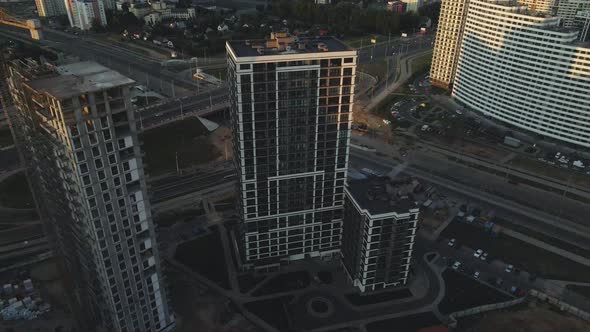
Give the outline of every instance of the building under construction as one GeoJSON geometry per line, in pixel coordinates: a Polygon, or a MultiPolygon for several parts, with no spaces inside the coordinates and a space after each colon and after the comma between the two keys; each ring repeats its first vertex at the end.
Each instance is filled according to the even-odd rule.
{"type": "Polygon", "coordinates": [[[49,235],[53,240],[71,282],[70,287],[78,309],[86,315],[79,318],[89,324],[83,330],[128,331],[169,331],[174,329],[174,319],[169,310],[146,188],[141,153],[129,91],[134,81],[114,71],[93,62],[79,62],[60,66],[29,60],[15,60],[3,63],[3,104],[15,137],[17,146],[26,170],[38,210],[49,235]]]}

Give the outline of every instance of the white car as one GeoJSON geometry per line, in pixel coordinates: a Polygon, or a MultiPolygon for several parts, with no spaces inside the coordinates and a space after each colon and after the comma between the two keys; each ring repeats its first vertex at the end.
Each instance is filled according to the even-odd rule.
{"type": "Polygon", "coordinates": [[[481,255],[480,259],[483,261],[486,261],[488,257],[488,253],[486,252],[485,252],[481,255]]]}
{"type": "Polygon", "coordinates": [[[460,268],[461,264],[461,262],[457,261],[455,261],[452,266],[453,271],[454,270],[458,270],[460,268]]]}
{"type": "Polygon", "coordinates": [[[460,115],[461,115],[464,113],[460,110],[458,108],[455,112],[460,115]]]}
{"type": "Polygon", "coordinates": [[[473,275],[473,276],[475,279],[479,279],[480,275],[480,272],[479,271],[475,271],[473,275]]]}
{"type": "Polygon", "coordinates": [[[476,258],[480,258],[483,253],[483,250],[479,249],[478,249],[474,252],[473,256],[476,258]]]}
{"type": "Polygon", "coordinates": [[[453,238],[449,240],[448,245],[448,246],[452,247],[455,246],[456,242],[456,240],[457,239],[453,238]]]}
{"type": "Polygon", "coordinates": [[[512,264],[510,264],[506,266],[505,271],[505,272],[510,273],[513,271],[514,267],[512,264]]]}

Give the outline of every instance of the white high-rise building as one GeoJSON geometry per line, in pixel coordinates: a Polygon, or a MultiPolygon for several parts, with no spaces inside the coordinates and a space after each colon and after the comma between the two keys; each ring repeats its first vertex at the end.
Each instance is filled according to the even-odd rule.
{"type": "Polygon", "coordinates": [[[579,31],[560,27],[560,18],[537,14],[511,0],[470,0],[466,20],[452,94],[459,102],[473,110],[503,122],[542,136],[585,147],[590,147],[590,44],[578,42],[579,31]]]}
{"type": "Polygon", "coordinates": [[[58,260],[64,268],[75,310],[84,331],[92,331],[100,326],[99,331],[128,332],[132,331],[153,332],[167,332],[174,329],[174,319],[169,310],[154,226],[152,221],[134,112],[129,92],[135,81],[94,62],[82,62],[59,66],[45,65],[29,60],[14,60],[9,66],[8,89],[13,103],[5,105],[19,152],[24,162],[40,217],[55,245],[58,260]]]}
{"type": "Polygon", "coordinates": [[[106,26],[107,22],[105,12],[105,8],[103,0],[64,0],[65,2],[69,21],[71,26],[84,30],[89,30],[93,25],[94,20],[101,26],[106,26]]]}
{"type": "Polygon", "coordinates": [[[298,39],[285,33],[272,33],[271,39],[227,42],[234,156],[239,185],[239,209],[241,217],[241,253],[246,266],[257,268],[275,266],[308,257],[338,258],[340,254],[344,192],[347,171],[354,93],[357,52],[336,39],[328,37],[298,39]]]}
{"type": "Polygon", "coordinates": [[[63,15],[66,15],[67,13],[64,1],[62,0],[35,0],[36,6],[38,13],[38,17],[51,17],[63,15]]]}
{"type": "Polygon", "coordinates": [[[468,0],[442,0],[441,8],[434,47],[430,75],[430,79],[433,85],[445,88],[449,88],[453,81],[461,42],[468,4],[468,0]]]}
{"type": "Polygon", "coordinates": [[[406,12],[413,12],[417,13],[419,8],[422,6],[423,2],[423,0],[400,0],[405,3],[406,3],[406,12]]]}

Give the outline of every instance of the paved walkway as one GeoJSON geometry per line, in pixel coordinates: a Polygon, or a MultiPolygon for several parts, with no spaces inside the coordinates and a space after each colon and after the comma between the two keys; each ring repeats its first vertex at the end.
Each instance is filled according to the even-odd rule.
{"type": "MultiPolygon", "coordinates": [[[[422,178],[434,184],[439,185],[451,190],[489,204],[500,207],[517,215],[521,215],[574,233],[579,232],[587,232],[588,228],[582,225],[574,223],[564,219],[514,202],[514,201],[505,199],[489,192],[479,190],[467,185],[454,181],[448,179],[417,168],[412,165],[408,165],[404,171],[408,174],[422,178]]],[[[395,167],[392,163],[376,156],[356,151],[351,151],[351,156],[369,159],[374,163],[386,167],[395,167]]]]}

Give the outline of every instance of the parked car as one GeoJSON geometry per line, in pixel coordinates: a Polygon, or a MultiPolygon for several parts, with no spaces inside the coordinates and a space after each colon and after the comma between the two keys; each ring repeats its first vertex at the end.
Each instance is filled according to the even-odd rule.
{"type": "Polygon", "coordinates": [[[479,271],[475,271],[473,275],[473,276],[475,279],[479,279],[480,275],[480,272],[479,271]]]}
{"type": "Polygon", "coordinates": [[[485,252],[481,255],[480,259],[483,261],[487,261],[488,255],[488,254],[489,253],[485,252]]]}
{"type": "Polygon", "coordinates": [[[514,270],[514,266],[511,264],[510,264],[506,266],[505,271],[505,272],[510,273],[514,270]]]}
{"type": "Polygon", "coordinates": [[[480,258],[483,253],[483,250],[482,249],[478,249],[474,252],[473,256],[476,258],[480,258]]]}
{"type": "Polygon", "coordinates": [[[457,261],[455,261],[452,266],[452,269],[455,270],[459,270],[460,266],[461,266],[461,262],[457,261]]]}
{"type": "Polygon", "coordinates": [[[450,239],[448,242],[448,246],[452,247],[455,246],[456,242],[456,239],[454,238],[450,239]]]}

